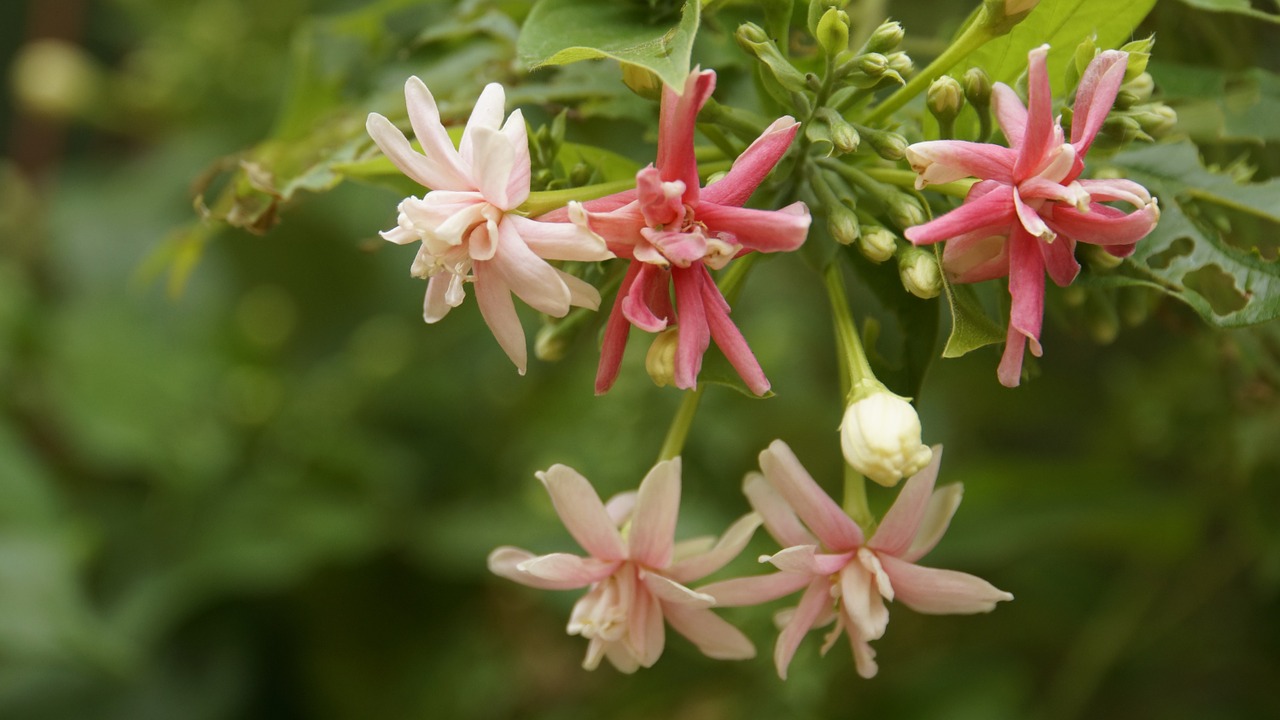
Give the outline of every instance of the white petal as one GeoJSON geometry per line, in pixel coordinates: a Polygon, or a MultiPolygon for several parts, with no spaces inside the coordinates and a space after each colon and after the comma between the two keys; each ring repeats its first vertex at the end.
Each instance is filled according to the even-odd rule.
{"type": "Polygon", "coordinates": [[[496,83],[490,83],[484,88],[473,109],[460,141],[459,151],[464,164],[473,169],[472,177],[479,179],[474,171],[476,166],[475,159],[474,139],[477,131],[482,129],[498,132],[501,124],[505,100],[503,87],[496,83]]]}
{"type": "Polygon", "coordinates": [[[715,600],[712,596],[692,590],[657,573],[641,571],[640,578],[652,594],[667,604],[676,604],[703,608],[710,607],[715,604],[715,600]]]}
{"type": "Polygon", "coordinates": [[[666,568],[671,562],[674,549],[674,535],[678,512],[681,484],[680,480],[681,462],[679,457],[660,462],[651,469],[640,485],[635,509],[632,515],[629,538],[630,558],[648,567],[658,569],[666,568]]]}
{"type": "Polygon", "coordinates": [[[475,291],[478,306],[486,323],[504,351],[515,365],[521,375],[525,374],[527,367],[527,350],[524,332],[514,307],[509,288],[495,268],[491,267],[490,263],[478,262],[474,265],[475,279],[475,291]]]}
{"type": "Polygon", "coordinates": [[[687,556],[672,565],[667,572],[670,577],[681,582],[689,582],[700,579],[719,570],[740,554],[761,523],[761,517],[753,512],[744,516],[734,523],[715,544],[694,555],[687,556]]]}
{"type": "Polygon", "coordinates": [[[725,660],[742,660],[754,657],[756,652],[753,644],[742,632],[709,610],[690,607],[689,605],[664,605],[665,619],[675,630],[695,644],[706,655],[714,659],[725,660]]]}
{"type": "Polygon", "coordinates": [[[565,527],[579,544],[595,558],[603,560],[624,560],[627,556],[622,538],[595,490],[587,479],[573,469],[557,463],[544,472],[537,473],[537,477],[544,484],[565,527]]]}
{"type": "Polygon", "coordinates": [[[475,189],[447,132],[440,120],[437,104],[427,87],[419,78],[411,76],[406,82],[405,88],[406,104],[411,125],[416,136],[423,148],[425,156],[433,165],[445,184],[440,187],[452,189],[475,189]]]}

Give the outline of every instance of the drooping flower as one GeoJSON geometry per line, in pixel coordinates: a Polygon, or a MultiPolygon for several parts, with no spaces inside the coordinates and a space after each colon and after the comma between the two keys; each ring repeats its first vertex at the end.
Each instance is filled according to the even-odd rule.
{"type": "Polygon", "coordinates": [[[631,325],[655,334],[675,322],[678,332],[674,379],[677,388],[695,388],[704,353],[713,340],[753,392],[763,395],[771,386],[741,333],[729,317],[730,307],[708,272],[749,251],[775,252],[796,250],[804,241],[811,219],[807,207],[800,201],[775,211],[742,208],[744,204],[789,147],[799,125],[791,116],[778,119],[736,159],[726,176],[702,189],[693,146],[695,117],[715,89],[714,71],[692,72],[680,93],[668,86],[663,90],[656,164],[639,171],[635,190],[587,203],[591,228],[605,238],[614,254],[631,259],[606,326],[596,384],[596,393],[606,392],[616,379],[631,325]]]}
{"type": "Polygon", "coordinates": [[[594,670],[605,657],[619,670],[627,673],[655,664],[665,645],[664,621],[695,644],[704,654],[717,659],[746,659],[755,656],[754,646],[742,633],[708,609],[714,602],[710,596],[688,589],[687,584],[717,571],[740,553],[762,520],[754,512],[738,519],[718,541],[709,537],[673,542],[680,495],[680,459],[659,462],[643,480],[638,491],[620,494],[604,504],[586,479],[571,468],[557,464],[539,475],[568,531],[588,553],[588,558],[560,552],[541,556],[508,545],[494,550],[487,561],[493,573],[529,586],[544,589],[590,588],[573,608],[567,630],[590,641],[583,666],[594,670]]]}
{"type": "Polygon", "coordinates": [[[1100,53],[1088,66],[1077,88],[1069,143],[1058,121],[1054,119],[1046,63],[1047,45],[1029,52],[1028,105],[1024,107],[1013,89],[996,82],[993,94],[998,120],[1011,147],[960,141],[931,141],[908,147],[907,158],[918,174],[917,187],[969,177],[979,178],[960,207],[930,222],[907,229],[906,237],[917,245],[947,240],[943,267],[954,282],[968,283],[1008,276],[1012,306],[1005,351],[997,373],[1002,385],[1018,386],[1026,344],[1037,357],[1042,353],[1039,339],[1043,318],[1045,272],[1061,287],[1071,283],[1081,268],[1073,253],[1077,242],[1098,244],[1117,257],[1125,257],[1154,228],[1159,217],[1158,203],[1143,186],[1125,179],[1079,179],[1084,167],[1083,159],[1109,113],[1125,74],[1128,54],[1117,50],[1100,53]],[[1103,203],[1123,201],[1135,209],[1127,212],[1103,203]]]}
{"type": "Polygon", "coordinates": [[[776,440],[759,457],[763,474],[749,474],[743,487],[753,508],[762,516],[766,529],[785,549],[764,559],[780,571],[774,574],[723,581],[698,588],[722,606],[755,605],[805,589],[796,609],[786,613],[773,657],[782,679],[802,639],[811,629],[835,622],[822,647],[824,655],[842,634],[848,635],[859,674],[868,679],[878,672],[870,642],[883,636],[889,619],[886,601],[898,601],[918,612],[930,614],[967,614],[991,611],[997,602],[1011,600],[1013,596],[972,575],[915,564],[939,542],[961,500],[962,488],[958,483],[934,490],[942,449],[935,448],[931,463],[905,483],[899,495],[870,539],[866,541],[862,529],[818,486],[785,443],[776,440]]]}
{"type": "Polygon", "coordinates": [[[402,132],[381,114],[370,113],[365,127],[379,148],[404,174],[430,190],[421,198],[411,196],[399,204],[397,226],[380,234],[396,244],[422,242],[410,272],[429,281],[424,302],[424,320],[434,324],[465,299],[464,283],[473,282],[482,316],[505,352],[523,375],[527,366],[527,346],[511,297],[512,292],[538,311],[560,318],[573,306],[598,308],[600,294],[588,284],[550,265],[547,260],[597,261],[613,257],[602,240],[587,229],[585,212],[574,202],[565,212],[567,222],[539,222],[514,212],[529,197],[531,168],[526,126],[520,110],[515,111],[503,122],[504,92],[500,84],[487,84],[477,102],[456,149],[442,124],[435,100],[421,80],[411,76],[404,87],[409,120],[424,152],[416,152],[402,132]]]}

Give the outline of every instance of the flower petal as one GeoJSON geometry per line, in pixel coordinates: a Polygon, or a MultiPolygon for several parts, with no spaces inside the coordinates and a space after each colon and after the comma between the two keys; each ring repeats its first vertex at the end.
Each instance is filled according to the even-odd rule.
{"type": "Polygon", "coordinates": [[[547,490],[558,514],[566,528],[583,549],[596,559],[608,561],[623,560],[627,558],[627,552],[621,535],[606,511],[598,495],[587,479],[573,469],[557,463],[547,470],[536,474],[547,490]]]}
{"type": "Polygon", "coordinates": [[[1052,115],[1052,100],[1046,60],[1049,49],[1048,44],[1032,49],[1028,54],[1027,84],[1028,88],[1028,108],[1026,126],[1013,172],[1015,178],[1024,179],[1036,174],[1043,164],[1052,146],[1054,137],[1054,121],[1052,115]]]}
{"type": "Polygon", "coordinates": [[[1079,273],[1081,266],[1074,254],[1075,242],[1072,238],[1065,236],[1059,236],[1055,241],[1038,243],[1046,270],[1050,278],[1060,287],[1065,287],[1071,284],[1079,273]]]}
{"type": "Polygon", "coordinates": [[[556,268],[556,273],[562,282],[564,282],[570,293],[570,305],[589,309],[594,311],[598,309],[601,299],[598,290],[593,286],[581,279],[556,268]]]}
{"type": "Polygon", "coordinates": [[[582,222],[541,222],[511,214],[507,214],[505,222],[511,222],[530,249],[541,258],[551,260],[584,261],[588,262],[608,259],[613,257],[602,238],[588,229],[586,216],[577,203],[571,203],[571,207],[577,207],[577,216],[582,222]]]}
{"type": "Polygon", "coordinates": [[[847,565],[853,556],[851,552],[832,554],[818,552],[818,547],[813,545],[787,547],[771,556],[761,556],[761,561],[768,562],[784,572],[803,574],[814,576],[825,576],[835,574],[847,565]]]}
{"type": "Polygon", "coordinates": [[[920,189],[930,184],[940,184],[971,177],[1008,183],[1012,182],[1012,173],[1016,157],[1014,151],[994,144],[947,140],[940,140],[912,144],[906,148],[906,157],[913,170],[919,174],[915,185],[920,189]]]}
{"type": "Polygon", "coordinates": [[[666,568],[671,562],[674,546],[674,535],[678,512],[681,487],[681,459],[678,457],[655,464],[640,484],[634,510],[631,517],[631,527],[629,535],[629,558],[647,567],[658,569],[666,568]]]}
{"type": "Polygon", "coordinates": [[[806,586],[813,578],[809,575],[793,573],[776,572],[771,574],[739,578],[717,582],[696,589],[700,592],[713,597],[718,607],[736,607],[757,605],[777,599],[793,593],[806,586]]]}
{"type": "Polygon", "coordinates": [[[413,149],[408,140],[400,130],[386,118],[376,113],[372,113],[367,117],[366,130],[375,143],[400,171],[411,179],[427,188],[461,190],[470,189],[468,182],[465,186],[456,185],[456,177],[413,149]]]}
{"type": "Polygon", "coordinates": [[[620,295],[620,302],[623,315],[634,325],[647,332],[656,333],[665,329],[672,314],[669,297],[670,277],[665,269],[651,264],[632,261],[634,265],[638,265],[640,269],[636,278],[629,288],[625,296],[620,295]]]}
{"type": "Polygon", "coordinates": [[[751,506],[761,517],[768,533],[783,547],[799,545],[816,545],[818,541],[803,525],[793,509],[782,496],[777,493],[762,474],[753,472],[744,477],[743,490],[751,506]]]}
{"type": "MultiPolygon", "coordinates": [[[[478,130],[499,131],[502,121],[505,100],[504,91],[501,85],[496,83],[489,83],[483,90],[475,105],[462,135],[459,145],[459,153],[466,166],[472,168],[472,177],[479,180],[479,172],[476,166],[475,137],[478,130]]],[[[503,175],[504,183],[507,176],[503,175]]]]}
{"type": "Polygon", "coordinates": [[[423,148],[425,157],[433,164],[442,181],[439,187],[432,185],[432,189],[477,190],[468,172],[441,121],[436,102],[425,84],[415,76],[411,76],[405,83],[406,106],[413,132],[423,148]]]}
{"type": "Polygon", "coordinates": [[[775,440],[759,456],[760,467],[772,486],[785,500],[828,549],[838,552],[852,549],[862,544],[864,539],[862,532],[849,516],[822,490],[800,463],[789,447],[780,440],[775,440]]]}
{"type": "Polygon", "coordinates": [[[789,665],[800,643],[824,610],[829,609],[832,603],[830,582],[826,577],[814,579],[809,585],[786,626],[782,630],[775,645],[774,658],[775,666],[781,679],[786,680],[789,665]]]}
{"type": "Polygon", "coordinates": [[[555,317],[562,317],[568,313],[571,293],[554,268],[531,251],[520,235],[516,224],[504,220],[498,227],[498,251],[488,265],[497,271],[511,290],[525,302],[539,311],[555,317]]]}
{"type": "Polygon", "coordinates": [[[941,461],[942,445],[934,445],[932,459],[926,467],[915,474],[905,483],[894,503],[886,513],[867,545],[874,550],[896,556],[900,555],[910,547],[922,522],[931,497],[941,461]]]}
{"type": "Polygon", "coordinates": [[[943,252],[943,268],[953,283],[975,283],[1006,276],[1009,274],[1007,237],[1003,235],[988,235],[986,231],[975,233],[971,233],[948,240],[943,252]]]}
{"type": "Polygon", "coordinates": [[[719,539],[713,546],[703,551],[680,560],[671,565],[665,574],[677,582],[686,583],[698,580],[719,570],[740,554],[763,521],[757,513],[748,513],[736,521],[719,539]]]}
{"type": "Polygon", "coordinates": [[[761,252],[786,252],[796,250],[804,243],[811,220],[809,210],[803,202],[797,202],[777,210],[763,210],[708,203],[704,201],[699,204],[696,211],[697,220],[705,224],[711,234],[727,233],[741,246],[761,252]]]}
{"type": "Polygon", "coordinates": [[[705,608],[715,605],[715,599],[711,596],[691,589],[658,573],[640,570],[639,578],[645,584],[649,591],[667,606],[676,605],[705,608]]]}
{"type": "Polygon", "coordinates": [[[940,540],[947,528],[963,497],[963,485],[959,483],[952,483],[934,490],[931,495],[915,537],[906,552],[896,553],[899,558],[908,562],[914,562],[932,550],[940,540]]]}
{"type": "MultiPolygon", "coordinates": [[[[708,276],[702,284],[702,292],[708,327],[714,341],[751,391],[758,396],[764,396],[770,389],[770,383],[738,328],[730,318],[723,305],[723,298],[714,282],[708,276]]],[[[706,274],[706,268],[702,267],[701,272],[706,274]]]]}
{"type": "Polygon", "coordinates": [[[506,137],[497,130],[481,127],[471,133],[473,147],[472,176],[486,201],[504,212],[513,209],[518,203],[510,203],[507,190],[508,184],[515,167],[515,152],[506,137]]]}
{"type": "Polygon", "coordinates": [[[1120,246],[1131,245],[1145,237],[1154,229],[1160,214],[1158,206],[1153,198],[1151,203],[1138,210],[1128,213],[1109,206],[1093,203],[1087,213],[1082,213],[1074,208],[1062,206],[1055,207],[1052,215],[1046,218],[1046,222],[1060,234],[1080,242],[1106,246],[1120,246]]]}
{"type": "Polygon", "coordinates": [[[987,234],[1001,234],[993,231],[998,228],[1007,228],[1015,218],[1013,186],[998,184],[981,196],[972,197],[955,209],[927,223],[907,228],[903,235],[916,245],[928,244],[975,232],[987,234]]]}
{"type": "Polygon", "coordinates": [[[504,351],[515,365],[521,375],[525,374],[527,367],[527,350],[524,332],[515,310],[510,291],[497,269],[487,262],[476,262],[473,267],[475,276],[474,286],[477,304],[486,323],[504,351]]]}
{"type": "Polygon", "coordinates": [[[998,589],[986,581],[973,575],[955,571],[923,567],[892,557],[881,557],[884,569],[888,573],[896,593],[896,598],[917,612],[929,614],[968,614],[992,611],[997,602],[1013,600],[1013,596],[1009,593],[998,589]]]}
{"type": "Polygon", "coordinates": [[[841,604],[846,615],[859,636],[871,640],[882,637],[887,627],[889,616],[878,582],[873,582],[875,575],[861,563],[850,563],[840,574],[841,604]]]}
{"type": "Polygon", "coordinates": [[[424,299],[424,321],[428,323],[434,323],[442,320],[453,306],[447,299],[447,295],[450,285],[458,276],[446,272],[437,274],[430,277],[424,299]]]}
{"type": "Polygon", "coordinates": [[[570,589],[584,587],[609,577],[618,567],[620,561],[604,561],[593,558],[584,558],[566,553],[553,553],[527,559],[516,566],[516,571],[529,578],[553,584],[556,589],[570,589]]]}
{"type": "Polygon", "coordinates": [[[492,551],[488,557],[487,563],[490,571],[497,575],[530,587],[552,590],[577,589],[596,580],[588,580],[579,583],[577,578],[553,579],[531,574],[520,568],[521,565],[539,557],[525,550],[509,546],[502,546],[492,551]]]}
{"type": "Polygon", "coordinates": [[[623,278],[606,324],[601,346],[601,354],[594,386],[596,395],[602,395],[609,390],[616,380],[624,353],[631,326],[623,311],[623,302],[644,264],[637,262],[631,262],[623,278]]]}
{"type": "Polygon", "coordinates": [[[647,225],[654,228],[671,224],[678,224],[684,214],[683,197],[686,185],[679,180],[664,183],[658,170],[651,164],[637,172],[636,177],[638,203],[647,225]]]}
{"type": "Polygon", "coordinates": [[[666,620],[674,629],[693,643],[702,653],[711,658],[721,660],[743,660],[755,657],[756,652],[753,644],[741,631],[709,610],[684,605],[664,604],[663,609],[666,620]]]}
{"type": "Polygon", "coordinates": [[[674,383],[679,389],[694,389],[704,355],[710,343],[710,330],[707,322],[700,285],[702,278],[693,268],[674,268],[671,273],[675,289],[678,330],[674,375],[674,383]]]}
{"type": "Polygon", "coordinates": [[[696,69],[691,72],[679,94],[671,86],[664,86],[660,111],[659,132],[656,164],[663,181],[682,181],[685,185],[684,202],[692,204],[699,197],[700,185],[694,153],[694,133],[696,116],[714,90],[716,78],[714,71],[700,71],[696,69]]]}
{"type": "Polygon", "coordinates": [[[628,617],[628,630],[627,643],[641,666],[650,668],[660,657],[665,647],[665,628],[662,609],[658,598],[651,594],[643,584],[637,582],[628,617]]]}
{"type": "Polygon", "coordinates": [[[615,495],[606,502],[604,507],[608,515],[616,527],[621,527],[633,514],[638,492],[634,491],[626,491],[615,495]]]}
{"type": "Polygon", "coordinates": [[[507,178],[506,195],[509,208],[515,208],[522,204],[529,198],[530,190],[531,166],[526,124],[521,110],[517,109],[508,118],[500,131],[514,152],[512,170],[507,178]]]}
{"type": "Polygon", "coordinates": [[[719,180],[703,188],[701,202],[742,207],[759,185],[772,170],[788,149],[799,127],[799,123],[790,116],[784,116],[772,122],[754,142],[735,159],[728,173],[719,180]]]}
{"type": "Polygon", "coordinates": [[[998,82],[993,85],[993,102],[998,122],[1011,148],[1017,148],[1022,144],[1027,124],[1028,111],[1014,90],[1004,83],[998,82]]]}
{"type": "Polygon", "coordinates": [[[1103,124],[1114,103],[1120,87],[1123,82],[1127,66],[1128,54],[1118,50],[1107,50],[1096,56],[1089,64],[1081,77],[1076,94],[1076,100],[1073,106],[1071,142],[1080,157],[1084,156],[1103,124]]]}
{"type": "Polygon", "coordinates": [[[1055,235],[1045,223],[1036,210],[1024,202],[1017,188],[1013,192],[1014,207],[1020,223],[1027,233],[1042,241],[1052,241],[1055,235]]]}

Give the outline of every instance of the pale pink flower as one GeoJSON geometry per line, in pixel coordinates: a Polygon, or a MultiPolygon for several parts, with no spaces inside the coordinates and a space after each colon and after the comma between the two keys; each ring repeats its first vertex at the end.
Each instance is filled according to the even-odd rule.
{"type": "Polygon", "coordinates": [[[703,189],[700,185],[693,143],[696,116],[715,88],[714,71],[692,72],[679,95],[670,85],[663,89],[656,163],[637,173],[637,189],[587,203],[591,228],[605,238],[614,254],[631,259],[606,326],[596,384],[596,393],[606,392],[616,379],[631,325],[652,333],[663,331],[672,321],[678,324],[674,385],[686,389],[695,387],[705,351],[712,339],[754,393],[764,395],[771,386],[741,333],[729,317],[730,308],[707,269],[720,269],[730,260],[749,251],[774,252],[795,250],[804,242],[811,219],[807,207],[800,201],[775,211],[742,208],[744,204],[789,147],[799,125],[791,116],[778,119],[738,157],[725,177],[703,189]]]}
{"type": "Polygon", "coordinates": [[[665,647],[664,621],[695,644],[704,654],[717,659],[746,659],[755,656],[754,646],[740,631],[707,609],[715,603],[710,596],[688,589],[687,584],[715,572],[739,554],[762,521],[752,513],[737,520],[719,540],[707,537],[674,543],[680,492],[680,459],[659,462],[643,480],[638,491],[620,494],[604,505],[590,483],[573,469],[557,464],[539,475],[568,531],[587,552],[589,557],[560,553],[538,556],[516,547],[499,547],[489,555],[488,564],[493,573],[538,589],[590,589],[573,607],[567,631],[590,640],[583,667],[594,670],[605,657],[619,670],[627,673],[655,664],[665,647]]]}
{"type": "Polygon", "coordinates": [[[749,474],[743,486],[753,508],[761,515],[767,531],[786,549],[761,559],[774,565],[780,573],[722,581],[698,589],[723,606],[755,605],[805,589],[796,609],[781,614],[783,625],[775,647],[774,662],[782,679],[803,637],[812,629],[835,621],[835,627],[827,636],[821,651],[825,654],[842,634],[848,634],[859,675],[869,678],[876,674],[875,653],[868,643],[883,636],[889,619],[885,601],[898,601],[918,612],[933,614],[967,614],[991,611],[997,602],[1011,600],[1013,596],[974,576],[960,572],[924,567],[915,563],[938,543],[960,502],[962,490],[958,483],[934,490],[942,449],[935,446],[931,464],[908,480],[871,538],[865,541],[862,529],[818,486],[785,443],[776,440],[759,456],[762,474],[749,474]]]}
{"type": "Polygon", "coordinates": [[[1100,53],[1089,65],[1078,84],[1069,143],[1058,121],[1054,119],[1046,63],[1047,45],[1029,52],[1028,105],[1024,107],[1014,91],[1000,82],[993,89],[998,120],[1011,147],[960,141],[934,141],[914,144],[907,149],[907,158],[918,174],[917,187],[969,177],[979,178],[960,207],[930,222],[907,229],[906,237],[917,245],[947,240],[942,265],[953,281],[967,283],[1008,276],[1012,306],[1005,351],[997,373],[1002,385],[1018,386],[1026,343],[1037,357],[1042,353],[1039,338],[1042,327],[1045,271],[1060,286],[1071,284],[1081,267],[1073,254],[1076,242],[1097,244],[1120,258],[1132,253],[1136,243],[1154,229],[1159,217],[1158,203],[1143,186],[1125,179],[1078,179],[1083,169],[1083,159],[1111,109],[1125,73],[1128,54],[1117,50],[1100,53]],[[1129,213],[1102,203],[1120,201],[1136,208],[1129,213]]]}
{"type": "Polygon", "coordinates": [[[411,269],[412,275],[429,280],[424,303],[424,320],[434,324],[465,299],[464,282],[474,282],[480,312],[503,349],[523,375],[527,366],[526,339],[511,297],[512,292],[537,310],[561,318],[574,306],[596,309],[601,301],[598,292],[588,284],[550,265],[547,260],[597,261],[613,257],[602,240],[587,229],[585,212],[574,202],[565,212],[567,223],[538,222],[514,212],[529,197],[531,168],[526,126],[520,110],[515,110],[503,124],[504,92],[500,84],[487,84],[476,104],[456,149],[442,124],[436,102],[423,82],[411,76],[404,86],[409,120],[424,152],[418,153],[399,129],[383,116],[371,112],[365,127],[377,145],[404,174],[430,190],[423,198],[409,197],[400,203],[397,226],[380,234],[397,245],[422,241],[411,269]]]}

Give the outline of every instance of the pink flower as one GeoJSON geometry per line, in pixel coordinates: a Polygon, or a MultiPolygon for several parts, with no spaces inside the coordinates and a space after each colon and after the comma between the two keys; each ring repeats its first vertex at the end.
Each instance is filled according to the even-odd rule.
{"type": "Polygon", "coordinates": [[[613,252],[632,261],[623,280],[606,327],[596,382],[596,393],[606,392],[616,379],[631,325],[655,334],[674,321],[678,325],[674,378],[677,388],[694,388],[705,351],[713,339],[752,391],[762,396],[771,387],[749,346],[729,316],[730,308],[707,270],[721,268],[733,258],[750,251],[773,252],[796,250],[804,241],[811,220],[807,207],[799,201],[774,212],[741,207],[786,151],[799,126],[791,116],[775,121],[735,162],[724,178],[701,189],[693,147],[695,117],[715,89],[714,71],[692,72],[679,96],[669,85],[662,93],[657,163],[638,172],[636,190],[587,203],[592,229],[605,238],[613,252]]]}
{"type": "Polygon", "coordinates": [[[1000,82],[993,87],[997,118],[1012,147],[957,141],[920,142],[907,148],[907,158],[919,175],[917,187],[969,177],[979,178],[960,207],[930,222],[907,229],[906,237],[918,245],[947,240],[943,266],[954,282],[977,282],[1008,275],[1012,306],[1006,346],[998,372],[1001,383],[1011,388],[1019,384],[1025,347],[1028,342],[1034,355],[1042,355],[1039,337],[1042,325],[1045,271],[1060,286],[1071,284],[1081,267],[1073,254],[1076,242],[1098,244],[1117,257],[1126,257],[1154,227],[1159,217],[1158,203],[1143,186],[1125,179],[1079,180],[1085,155],[1111,109],[1125,73],[1128,54],[1117,50],[1100,53],[1088,66],[1077,88],[1070,143],[1065,142],[1062,127],[1053,117],[1046,59],[1048,45],[1029,52],[1028,107],[1024,107],[1012,89],[1000,82]],[[1128,213],[1102,203],[1120,201],[1136,208],[1128,213]]]}
{"type": "Polygon", "coordinates": [[[805,589],[796,609],[783,614],[784,623],[773,654],[779,675],[785,680],[790,662],[804,636],[813,628],[836,621],[821,650],[824,654],[844,632],[849,638],[859,674],[868,679],[878,671],[869,642],[883,636],[889,619],[885,601],[898,601],[919,612],[931,614],[967,614],[991,611],[997,602],[1011,600],[1013,596],[976,577],[961,572],[923,567],[914,563],[938,544],[961,500],[962,488],[957,484],[934,490],[942,449],[936,446],[931,464],[908,480],[870,540],[865,541],[862,529],[818,486],[785,443],[776,440],[759,456],[763,474],[749,474],[743,487],[754,509],[761,515],[767,531],[786,549],[763,558],[781,571],[775,574],[724,581],[699,588],[722,606],[754,605],[805,589]]]}
{"type": "Polygon", "coordinates": [[[567,630],[590,640],[583,667],[595,670],[603,656],[625,674],[655,664],[665,644],[664,621],[695,644],[704,654],[717,659],[746,659],[755,656],[754,646],[742,633],[707,609],[715,603],[710,596],[689,589],[686,585],[718,570],[739,554],[761,522],[753,513],[738,520],[718,541],[707,537],[673,543],[680,493],[680,459],[659,462],[643,480],[637,492],[624,493],[603,504],[588,481],[571,468],[557,464],[539,475],[568,531],[589,554],[588,558],[564,553],[537,556],[515,547],[499,547],[489,555],[488,564],[493,573],[532,587],[547,589],[590,588],[574,606],[567,630]]]}
{"type": "Polygon", "coordinates": [[[481,314],[504,350],[523,375],[527,366],[527,349],[524,334],[511,299],[511,292],[542,313],[562,318],[572,306],[598,308],[599,293],[586,283],[551,266],[546,260],[596,261],[612,257],[602,240],[587,229],[585,212],[575,202],[566,211],[567,223],[538,222],[513,212],[529,197],[531,170],[526,128],[521,112],[516,109],[503,124],[504,91],[499,84],[487,84],[473,110],[456,150],[443,125],[434,99],[422,80],[412,76],[406,83],[405,92],[410,122],[424,152],[416,152],[401,131],[382,115],[370,113],[365,127],[377,145],[405,175],[431,190],[422,198],[410,197],[400,203],[397,227],[380,234],[387,240],[399,244],[422,241],[411,269],[412,275],[429,280],[424,305],[424,320],[434,324],[465,299],[464,282],[473,282],[481,314]]]}

